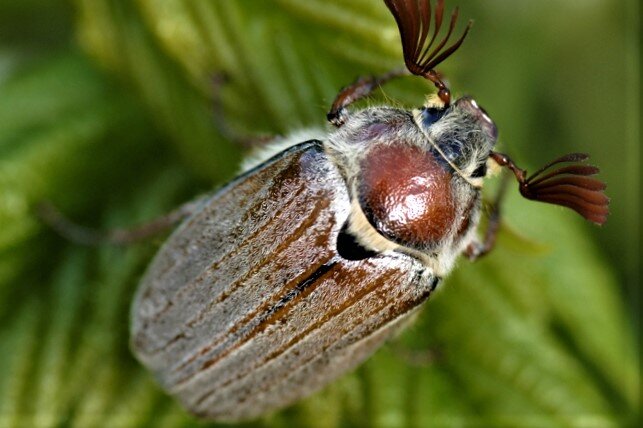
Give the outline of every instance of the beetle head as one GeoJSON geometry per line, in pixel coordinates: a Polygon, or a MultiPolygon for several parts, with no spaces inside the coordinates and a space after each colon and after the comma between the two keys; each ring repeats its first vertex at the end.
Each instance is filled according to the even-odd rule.
{"type": "Polygon", "coordinates": [[[471,97],[462,97],[450,106],[440,102],[431,102],[426,106],[414,112],[415,122],[430,143],[437,159],[447,163],[450,167],[468,181],[485,176],[486,172],[486,162],[497,138],[497,128],[485,111],[471,97]]]}
{"type": "Polygon", "coordinates": [[[445,48],[447,42],[453,31],[458,15],[458,8],[453,11],[447,33],[441,41],[432,49],[443,20],[444,0],[437,0],[433,16],[434,30],[429,38],[433,11],[429,0],[384,0],[395,19],[400,33],[405,63],[409,73],[429,79],[438,88],[437,96],[440,102],[431,104],[416,112],[415,121],[440,157],[465,179],[475,186],[479,185],[479,177],[486,176],[486,159],[490,158],[499,165],[509,168],[514,174],[518,182],[520,192],[525,198],[571,208],[588,220],[601,225],[607,220],[609,200],[604,194],[605,184],[591,176],[598,173],[598,168],[578,163],[587,160],[588,154],[572,153],[556,159],[528,177],[525,170],[520,169],[506,155],[491,151],[498,135],[496,127],[483,109],[470,97],[461,98],[451,105],[451,94],[434,68],[459,48],[471,26],[470,22],[461,36],[455,43],[445,48]],[[557,164],[577,162],[550,172],[549,168],[557,164]]]}
{"type": "Polygon", "coordinates": [[[433,11],[430,0],[384,0],[387,6],[395,18],[400,32],[405,63],[409,72],[415,75],[421,76],[433,82],[437,89],[437,97],[415,113],[415,122],[429,142],[438,159],[445,162],[465,179],[473,184],[479,185],[477,178],[483,177],[486,173],[486,161],[497,138],[496,126],[483,109],[471,97],[462,97],[451,105],[451,93],[434,68],[459,48],[472,25],[470,20],[461,36],[454,43],[447,47],[447,43],[454,30],[458,15],[458,8],[453,10],[447,32],[439,43],[437,36],[443,23],[444,7],[444,0],[438,0],[433,11]]]}

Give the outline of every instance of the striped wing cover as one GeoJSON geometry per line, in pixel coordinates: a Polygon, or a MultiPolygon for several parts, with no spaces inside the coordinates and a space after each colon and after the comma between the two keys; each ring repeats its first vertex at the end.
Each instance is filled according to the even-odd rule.
{"type": "Polygon", "coordinates": [[[191,411],[201,416],[223,420],[248,419],[289,404],[316,390],[361,362],[394,332],[399,322],[429,296],[431,278],[421,279],[422,267],[416,260],[402,254],[380,255],[361,260],[343,260],[336,251],[337,236],[349,213],[350,205],[345,183],[336,167],[327,157],[320,142],[310,141],[295,146],[245,174],[216,193],[202,208],[175,231],[156,256],[140,285],[132,310],[132,348],[139,359],[154,372],[159,382],[191,411]]]}

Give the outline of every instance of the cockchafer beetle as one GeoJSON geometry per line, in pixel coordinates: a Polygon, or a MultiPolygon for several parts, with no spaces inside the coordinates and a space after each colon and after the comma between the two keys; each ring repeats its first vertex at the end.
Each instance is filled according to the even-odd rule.
{"type": "MultiPolygon", "coordinates": [[[[492,249],[499,220],[499,198],[495,201],[483,241],[475,239],[481,213],[481,189],[490,163],[509,168],[518,180],[520,193],[526,198],[569,207],[596,224],[604,223],[609,212],[604,183],[590,177],[598,172],[598,168],[581,163],[588,155],[574,153],[558,158],[529,177],[505,155],[493,151],[498,131],[489,116],[472,98],[463,97],[452,103],[450,92],[434,68],[460,47],[472,23],[455,43],[444,48],[456,24],[458,10],[454,9],[446,36],[435,45],[444,12],[444,0],[438,0],[433,12],[429,0],[384,0],[398,23],[406,68],[377,77],[362,78],[340,91],[327,117],[336,128],[333,132],[313,131],[281,140],[264,149],[248,170],[209,197],[189,204],[156,222],[136,230],[107,236],[112,242],[141,237],[185,218],[152,261],[139,287],[132,307],[131,348],[139,360],[154,373],[161,385],[190,411],[205,418],[230,421],[252,419],[305,397],[364,361],[423,304],[462,253],[474,260],[492,249]],[[421,108],[410,111],[383,106],[348,112],[345,108],[389,80],[409,74],[425,77],[436,85],[438,95],[421,108]],[[563,162],[573,162],[550,172],[549,168],[563,162]]],[[[78,240],[92,240],[88,233],[56,219],[53,224],[78,240]]]]}

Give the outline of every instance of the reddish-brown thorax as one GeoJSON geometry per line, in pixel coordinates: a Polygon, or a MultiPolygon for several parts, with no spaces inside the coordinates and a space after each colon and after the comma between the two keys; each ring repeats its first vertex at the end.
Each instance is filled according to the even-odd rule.
{"type": "Polygon", "coordinates": [[[395,242],[406,246],[426,248],[440,241],[448,232],[455,220],[456,211],[451,184],[451,174],[445,167],[438,163],[433,155],[420,148],[406,145],[402,142],[390,145],[374,147],[367,155],[361,165],[363,173],[358,188],[360,204],[368,220],[382,235],[395,242]]]}

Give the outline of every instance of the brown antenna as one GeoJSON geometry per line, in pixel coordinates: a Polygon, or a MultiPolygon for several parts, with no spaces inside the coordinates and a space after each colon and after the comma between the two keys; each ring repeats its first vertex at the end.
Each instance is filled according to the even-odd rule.
{"type": "Polygon", "coordinates": [[[404,58],[406,66],[412,74],[422,76],[433,82],[438,90],[438,96],[446,105],[450,105],[450,92],[434,68],[459,48],[472,26],[472,21],[469,21],[462,35],[455,43],[444,49],[455,27],[459,12],[457,7],[452,13],[447,33],[441,41],[431,50],[442,24],[444,11],[444,0],[438,0],[434,12],[434,28],[431,38],[427,41],[431,26],[431,5],[430,0],[384,0],[387,6],[395,18],[401,37],[404,58]]]}
{"type": "Polygon", "coordinates": [[[580,163],[589,159],[589,155],[582,153],[571,153],[558,158],[547,164],[530,176],[526,178],[526,171],[517,167],[509,157],[501,153],[492,152],[490,156],[498,165],[507,167],[513,172],[519,183],[519,190],[524,198],[563,206],[572,209],[591,222],[601,225],[606,222],[609,211],[609,199],[604,193],[606,186],[603,182],[590,176],[596,175],[599,171],[598,167],[580,163]],[[575,162],[575,163],[547,172],[549,168],[557,164],[575,162]]]}

